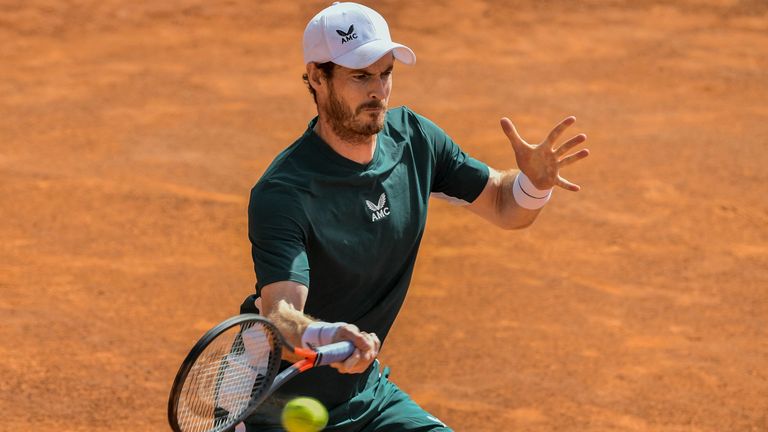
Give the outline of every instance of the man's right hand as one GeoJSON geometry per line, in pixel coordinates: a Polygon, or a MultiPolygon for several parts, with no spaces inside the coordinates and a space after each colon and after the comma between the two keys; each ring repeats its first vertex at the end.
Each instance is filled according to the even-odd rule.
{"type": "Polygon", "coordinates": [[[381,343],[378,337],[375,333],[369,333],[360,331],[358,327],[352,324],[346,324],[338,329],[334,338],[334,342],[349,341],[353,343],[356,348],[353,354],[343,362],[334,363],[330,365],[341,373],[352,374],[365,372],[378,355],[381,343]]]}

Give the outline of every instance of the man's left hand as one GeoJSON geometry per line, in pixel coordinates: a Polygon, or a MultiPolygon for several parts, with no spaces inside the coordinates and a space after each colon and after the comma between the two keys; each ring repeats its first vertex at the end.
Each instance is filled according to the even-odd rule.
{"type": "Polygon", "coordinates": [[[529,144],[521,138],[512,122],[507,118],[502,118],[500,122],[502,128],[509,139],[515,153],[518,168],[526,175],[537,189],[545,190],[557,186],[570,191],[580,191],[580,186],[569,181],[560,176],[560,169],[588,156],[590,150],[584,149],[570,155],[566,155],[572,148],[586,141],[586,134],[578,134],[556,148],[556,142],[565,129],[575,123],[575,117],[570,116],[559,123],[548,135],[544,141],[539,144],[529,144]]]}

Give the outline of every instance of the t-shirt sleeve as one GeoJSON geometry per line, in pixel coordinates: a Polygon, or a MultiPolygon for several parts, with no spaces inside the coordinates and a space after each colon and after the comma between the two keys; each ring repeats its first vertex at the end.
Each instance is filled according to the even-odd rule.
{"type": "Polygon", "coordinates": [[[309,267],[306,250],[306,220],[300,203],[288,188],[266,184],[258,184],[251,192],[248,214],[249,238],[251,242],[254,267],[257,279],[256,289],[258,295],[263,286],[280,281],[293,281],[309,287],[309,267]]]}
{"type": "Polygon", "coordinates": [[[443,194],[453,198],[471,203],[477,198],[486,186],[489,176],[489,169],[486,164],[468,155],[437,125],[425,117],[415,114],[417,118],[420,129],[429,145],[432,146],[435,164],[433,172],[433,182],[431,192],[437,194],[443,194]]]}

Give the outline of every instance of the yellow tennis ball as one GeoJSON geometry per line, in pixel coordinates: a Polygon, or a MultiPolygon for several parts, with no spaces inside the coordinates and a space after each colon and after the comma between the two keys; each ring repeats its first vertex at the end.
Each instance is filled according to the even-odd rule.
{"type": "Polygon", "coordinates": [[[318,400],[308,397],[297,397],[288,402],[285,406],[282,413],[282,424],[287,432],[319,432],[328,424],[328,411],[318,400]]]}

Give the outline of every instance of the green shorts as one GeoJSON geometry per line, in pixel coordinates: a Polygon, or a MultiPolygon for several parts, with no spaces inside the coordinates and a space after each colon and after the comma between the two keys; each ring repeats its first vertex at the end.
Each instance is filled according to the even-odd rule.
{"type": "MultiPolygon", "coordinates": [[[[389,367],[381,373],[377,360],[370,371],[365,388],[348,402],[336,407],[329,412],[329,425],[323,430],[339,432],[451,432],[451,429],[417,405],[409,396],[389,380],[389,367]]],[[[279,423],[279,417],[282,407],[274,405],[271,409],[267,407],[257,419],[252,418],[246,421],[246,432],[284,432],[279,423]]]]}

